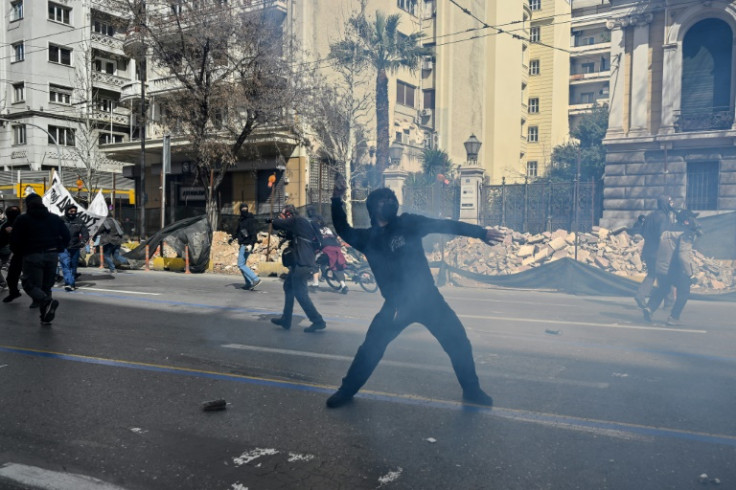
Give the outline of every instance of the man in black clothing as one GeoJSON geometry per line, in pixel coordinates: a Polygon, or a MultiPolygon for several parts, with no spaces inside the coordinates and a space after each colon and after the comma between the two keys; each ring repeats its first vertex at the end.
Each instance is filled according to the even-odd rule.
{"type": "Polygon", "coordinates": [[[54,285],[59,253],[66,248],[70,240],[69,231],[60,217],[50,213],[44,205],[41,196],[32,193],[25,199],[27,212],[17,218],[11,234],[11,248],[14,253],[22,253],[23,258],[22,269],[22,284],[25,291],[40,307],[40,316],[42,324],[50,324],[54,317],[59,302],[51,297],[51,289],[54,285]]]}
{"type": "Polygon", "coordinates": [[[63,221],[69,231],[71,239],[66,249],[60,252],[59,258],[64,278],[66,292],[76,290],[76,280],[78,264],[81,251],[88,242],[90,237],[88,228],[84,223],[77,215],[78,207],[74,204],[70,204],[66,206],[63,221]]]}
{"type": "Polygon", "coordinates": [[[285,302],[282,317],[271,319],[272,323],[276,324],[288,330],[291,326],[294,299],[296,299],[312,324],[303,330],[309,334],[326,328],[326,324],[309,297],[307,282],[316,268],[314,247],[315,235],[314,229],[308,220],[298,215],[295,208],[291,205],[286,205],[279,218],[273,220],[273,228],[286,231],[286,238],[291,243],[284,253],[293,257],[292,263],[285,263],[289,270],[284,282],[285,302]]]}
{"type": "Polygon", "coordinates": [[[657,199],[657,209],[651,213],[645,218],[638,231],[644,239],[644,245],[642,249],[641,256],[642,260],[646,266],[646,276],[639,287],[635,296],[635,301],[640,308],[646,309],[646,299],[650,294],[652,290],[656,276],[655,272],[657,257],[657,251],[659,247],[661,235],[669,226],[673,222],[671,217],[673,202],[669,196],[662,196],[657,199]]]}
{"type": "Polygon", "coordinates": [[[337,177],[332,201],[332,220],[337,232],[343,240],[366,256],[385,301],[383,306],[371,323],[365,338],[338,390],[326,402],[328,408],[336,408],[348,403],[368,379],[382,357],[389,343],[409,325],[415,322],[422,323],[439,342],[449,356],[457,378],[463,390],[463,401],[479,405],[492,406],[492,398],[481,389],[475,368],[471,345],[462,324],[435,286],[422,244],[422,238],[429,233],[453,234],[478,238],[491,245],[504,241],[502,232],[452,220],[434,219],[412,214],[397,215],[398,201],[393,191],[384,187],[371,192],[366,203],[372,226],[367,229],[355,229],[349,226],[342,204],[346,185],[344,179],[337,177]]]}
{"type": "Polygon", "coordinates": [[[4,255],[10,256],[7,274],[5,282],[9,291],[8,297],[3,298],[3,302],[8,303],[21,296],[19,289],[19,282],[21,274],[22,264],[22,255],[18,253],[12,253],[10,247],[11,232],[15,221],[21,213],[19,206],[12,206],[7,208],[5,213],[6,219],[0,228],[0,250],[2,250],[4,255]]]}
{"type": "Polygon", "coordinates": [[[239,245],[238,266],[244,278],[245,283],[243,288],[247,290],[254,289],[261,281],[255,272],[247,266],[247,260],[257,242],[257,223],[254,215],[248,211],[248,205],[244,203],[240,205],[240,218],[235,236],[227,242],[231,245],[233,240],[237,239],[239,245]]]}

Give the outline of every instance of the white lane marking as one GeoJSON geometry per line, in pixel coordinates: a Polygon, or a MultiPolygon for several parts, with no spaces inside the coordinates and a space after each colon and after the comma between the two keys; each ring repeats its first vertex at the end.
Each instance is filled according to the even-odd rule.
{"type": "Polygon", "coordinates": [[[0,468],[0,481],[13,482],[30,488],[48,490],[124,490],[123,487],[116,486],[95,478],[84,475],[53,471],[37,467],[13,463],[7,463],[0,468]]]}
{"type": "MultiPolygon", "coordinates": [[[[271,348],[239,344],[223,344],[222,348],[296,356],[350,362],[352,362],[353,357],[293,350],[271,348]]],[[[483,374],[491,373],[493,375],[504,379],[551,383],[599,389],[606,389],[611,385],[606,382],[590,382],[549,377],[540,377],[520,375],[514,375],[490,370],[486,369],[482,369],[483,374]]],[[[419,364],[381,359],[381,365],[387,365],[395,367],[419,369],[424,371],[447,372],[453,372],[450,366],[445,367],[434,365],[419,364]]],[[[477,369],[481,370],[482,364],[476,361],[477,369]]]]}
{"type": "Polygon", "coordinates": [[[302,454],[290,452],[288,454],[288,462],[304,461],[308,461],[312,460],[316,456],[309,454],[302,454]]]}
{"type": "Polygon", "coordinates": [[[531,318],[509,317],[496,316],[474,315],[460,314],[459,317],[463,318],[510,321],[533,323],[542,323],[560,325],[569,325],[614,328],[641,330],[650,330],[683,333],[695,333],[706,334],[707,330],[688,329],[680,328],[674,328],[651,326],[629,325],[607,323],[583,322],[561,320],[539,319],[531,318]]]}
{"type": "Polygon", "coordinates": [[[140,292],[136,291],[117,290],[111,289],[94,288],[88,287],[80,287],[77,289],[82,290],[98,291],[107,292],[111,292],[127,294],[150,295],[161,295],[161,293],[140,292]]]}
{"type": "Polygon", "coordinates": [[[386,475],[379,477],[378,482],[379,480],[379,487],[386,485],[392,482],[397,480],[401,475],[404,469],[398,466],[396,470],[389,471],[386,475]]]}
{"type": "Polygon", "coordinates": [[[254,450],[246,452],[242,454],[238,457],[233,458],[233,461],[236,466],[241,466],[249,463],[263,456],[275,455],[279,453],[279,451],[275,449],[263,448],[255,448],[254,450]]]}

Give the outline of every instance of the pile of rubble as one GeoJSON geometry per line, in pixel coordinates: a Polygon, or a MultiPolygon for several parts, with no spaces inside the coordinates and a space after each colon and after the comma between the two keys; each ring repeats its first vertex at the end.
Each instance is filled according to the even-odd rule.
{"type": "MultiPolygon", "coordinates": [[[[459,237],[448,242],[444,248],[444,259],[450,266],[485,275],[515,274],[566,257],[575,259],[575,234],[562,230],[532,235],[509,231],[505,242],[491,248],[478,239],[459,237]]],[[[630,236],[624,228],[613,230],[595,227],[591,233],[580,233],[577,248],[577,260],[623,277],[639,280],[647,273],[640,257],[643,241],[640,236],[630,236]]],[[[694,259],[696,283],[694,289],[728,290],[736,287],[734,272],[736,261],[710,259],[696,251],[694,259]]],[[[429,256],[429,260],[438,261],[442,259],[442,251],[437,246],[429,256]]]]}
{"type": "MultiPolygon", "coordinates": [[[[213,239],[210,258],[212,266],[212,272],[219,273],[240,275],[241,273],[237,266],[239,247],[237,241],[233,241],[231,245],[227,243],[231,237],[229,233],[218,231],[213,234],[213,239]]],[[[270,238],[270,249],[269,246],[268,232],[258,232],[258,241],[255,246],[248,259],[247,264],[250,268],[258,272],[258,263],[269,262],[275,262],[280,264],[283,246],[279,248],[280,242],[278,235],[272,234],[270,238]]]]}

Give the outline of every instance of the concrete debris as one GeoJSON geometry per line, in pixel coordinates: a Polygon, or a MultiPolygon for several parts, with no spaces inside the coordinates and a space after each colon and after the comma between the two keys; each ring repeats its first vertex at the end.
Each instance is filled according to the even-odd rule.
{"type": "MultiPolygon", "coordinates": [[[[566,257],[575,258],[575,234],[560,230],[532,235],[506,230],[511,239],[493,247],[462,237],[453,238],[444,246],[444,259],[450,266],[485,275],[511,275],[566,257]]],[[[610,230],[595,226],[591,233],[580,233],[578,237],[577,261],[581,262],[620,276],[639,281],[646,275],[646,266],[642,263],[640,255],[644,240],[638,235],[633,236],[625,229],[610,230]]],[[[736,289],[736,261],[712,259],[694,251],[695,280],[693,291],[723,292],[736,289]]],[[[427,255],[429,261],[439,261],[443,258],[438,246],[427,255]]]]}

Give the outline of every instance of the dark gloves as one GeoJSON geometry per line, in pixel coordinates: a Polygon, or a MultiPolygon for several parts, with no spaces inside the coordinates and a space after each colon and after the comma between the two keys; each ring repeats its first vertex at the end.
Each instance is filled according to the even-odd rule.
{"type": "Polygon", "coordinates": [[[272,218],[268,218],[264,221],[268,224],[272,224],[273,223],[273,219],[272,218]]]}

